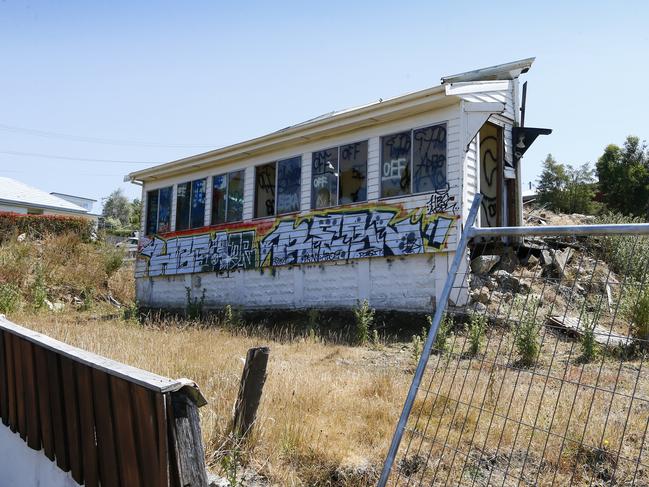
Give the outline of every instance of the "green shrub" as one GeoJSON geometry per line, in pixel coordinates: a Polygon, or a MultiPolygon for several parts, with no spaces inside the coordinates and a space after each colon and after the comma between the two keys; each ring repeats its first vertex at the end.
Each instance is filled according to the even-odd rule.
{"type": "MultiPolygon", "coordinates": [[[[449,351],[451,346],[450,342],[452,337],[452,331],[454,327],[454,321],[452,317],[448,315],[444,315],[437,331],[433,348],[440,353],[445,353],[449,351]]],[[[432,325],[432,317],[427,315],[427,319],[429,326],[429,330],[432,325]]]]}
{"type": "Polygon", "coordinates": [[[487,322],[487,320],[485,316],[478,313],[472,313],[469,324],[468,335],[469,345],[469,349],[468,351],[469,355],[474,356],[479,354],[484,340],[487,322]]]}
{"type": "Polygon", "coordinates": [[[104,265],[106,273],[109,277],[113,275],[123,264],[125,256],[125,253],[123,249],[112,246],[112,245],[105,244],[100,246],[100,253],[104,261],[104,265]]]}
{"type": "Polygon", "coordinates": [[[540,329],[540,325],[537,321],[536,316],[536,309],[538,305],[538,301],[532,298],[528,298],[527,303],[522,299],[515,298],[514,308],[516,309],[517,314],[520,318],[520,322],[515,337],[515,345],[519,358],[519,363],[521,366],[528,367],[534,364],[540,351],[539,335],[540,329]]]}
{"type": "Polygon", "coordinates": [[[629,286],[624,298],[623,309],[625,316],[631,323],[631,333],[634,338],[639,341],[640,348],[649,348],[649,286],[643,288],[640,286],[629,286]]]}
{"type": "Polygon", "coordinates": [[[593,360],[597,354],[598,350],[598,345],[595,339],[595,328],[597,321],[596,315],[590,316],[584,316],[583,325],[583,330],[580,342],[581,342],[581,355],[580,360],[585,363],[587,363],[593,360]]]}
{"type": "Polygon", "coordinates": [[[420,335],[412,335],[412,341],[411,360],[414,367],[416,367],[420,360],[423,348],[423,341],[420,335]]]}
{"type": "MultiPolygon", "coordinates": [[[[605,261],[612,270],[620,274],[624,274],[640,283],[643,279],[643,275],[649,261],[649,238],[644,236],[630,235],[608,235],[593,239],[589,239],[592,249],[601,259],[605,261]]],[[[599,217],[597,223],[604,224],[617,224],[644,223],[644,219],[627,216],[617,213],[607,213],[599,217]]]]}
{"type": "Polygon", "coordinates": [[[240,311],[234,308],[229,304],[224,307],[223,314],[223,325],[228,328],[236,328],[241,324],[242,320],[240,311]]]}
{"type": "Polygon", "coordinates": [[[0,284],[0,313],[5,314],[13,312],[19,309],[21,302],[21,295],[19,287],[13,284],[6,283],[4,284],[0,284]]]}
{"type": "Polygon", "coordinates": [[[367,300],[363,300],[358,302],[354,309],[356,338],[356,343],[360,345],[365,345],[368,341],[370,337],[370,330],[373,324],[375,310],[371,308],[367,300]]]}
{"type": "Polygon", "coordinates": [[[47,235],[57,235],[65,233],[73,233],[79,236],[83,241],[89,241],[94,231],[94,224],[89,218],[54,215],[28,215],[9,212],[0,212],[0,243],[11,238],[15,235],[26,234],[29,239],[38,238],[42,238],[47,235]]]}
{"type": "Polygon", "coordinates": [[[39,309],[43,308],[48,297],[43,275],[40,265],[36,271],[36,276],[34,282],[31,287],[31,299],[32,305],[34,309],[39,309]]]}
{"type": "Polygon", "coordinates": [[[187,317],[191,320],[195,320],[200,318],[203,314],[203,310],[205,298],[206,290],[204,289],[202,290],[202,294],[200,298],[196,297],[192,297],[190,287],[186,287],[186,306],[185,313],[187,317]]]}

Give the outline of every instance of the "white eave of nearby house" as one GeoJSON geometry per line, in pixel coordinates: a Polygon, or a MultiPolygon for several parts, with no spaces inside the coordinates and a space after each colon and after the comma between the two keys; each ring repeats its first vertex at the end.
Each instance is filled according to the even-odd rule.
{"type": "Polygon", "coordinates": [[[70,213],[87,214],[87,210],[84,208],[16,180],[5,177],[0,177],[0,202],[12,206],[25,207],[48,210],[53,210],[70,213]]]}
{"type": "Polygon", "coordinates": [[[385,122],[455,104],[462,98],[449,92],[448,87],[451,83],[472,81],[511,80],[529,69],[535,58],[521,60],[442,78],[442,84],[434,87],[379,101],[358,107],[329,113],[285,128],[266,135],[214,150],[133,172],[124,177],[124,181],[142,182],[165,178],[250,157],[304,142],[335,135],[381,122],[385,122]]]}

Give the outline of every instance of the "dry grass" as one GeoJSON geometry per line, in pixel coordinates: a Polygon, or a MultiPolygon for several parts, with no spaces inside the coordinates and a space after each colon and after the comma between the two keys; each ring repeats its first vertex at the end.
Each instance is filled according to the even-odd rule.
{"type": "Polygon", "coordinates": [[[277,485],[373,485],[389,442],[411,377],[406,371],[409,351],[392,348],[383,351],[324,343],[314,339],[275,340],[212,328],[180,327],[148,328],[116,319],[104,321],[89,313],[57,313],[12,315],[14,321],[81,348],[172,378],[189,377],[198,383],[209,404],[200,410],[208,462],[219,469],[219,451],[227,441],[228,427],[247,348],[268,344],[271,349],[268,376],[260,408],[257,432],[242,454],[251,467],[277,485]]]}

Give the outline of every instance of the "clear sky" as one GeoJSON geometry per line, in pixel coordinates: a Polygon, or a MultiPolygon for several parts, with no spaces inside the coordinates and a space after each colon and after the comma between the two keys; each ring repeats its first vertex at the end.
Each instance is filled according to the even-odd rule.
{"type": "Polygon", "coordinates": [[[621,144],[628,133],[649,139],[649,98],[646,87],[649,77],[649,2],[522,2],[429,1],[425,2],[340,1],[314,2],[216,2],[60,1],[0,0],[0,173],[43,189],[101,199],[120,186],[132,197],[139,196],[140,188],[122,181],[125,174],[148,165],[97,161],[102,160],[166,162],[254,137],[321,114],[437,85],[441,76],[533,56],[538,59],[524,79],[529,81],[526,125],[554,128],[552,135],[539,138],[522,162],[524,182],[536,179],[544,155],[550,152],[561,162],[576,164],[595,161],[609,142],[621,144]],[[86,159],[79,161],[49,156],[86,159]]]}

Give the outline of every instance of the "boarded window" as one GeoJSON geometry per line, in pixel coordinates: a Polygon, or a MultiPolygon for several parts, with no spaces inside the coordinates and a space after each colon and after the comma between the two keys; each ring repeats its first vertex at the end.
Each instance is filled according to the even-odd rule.
{"type": "Polygon", "coordinates": [[[212,210],[211,225],[242,220],[243,214],[243,191],[244,171],[237,171],[226,174],[213,176],[212,210]]]}
{"type": "Polygon", "coordinates": [[[434,191],[446,187],[446,124],[437,124],[429,127],[413,130],[413,192],[416,193],[434,191]]]}
{"type": "Polygon", "coordinates": [[[275,191],[276,173],[275,162],[256,167],[255,176],[255,217],[263,217],[275,215],[275,191]]]}
{"type": "Polygon", "coordinates": [[[276,213],[280,214],[300,211],[301,169],[301,157],[297,156],[289,159],[283,160],[277,162],[277,200],[276,213]]]}
{"type": "Polygon", "coordinates": [[[149,235],[159,233],[164,233],[170,231],[171,215],[172,187],[166,187],[158,190],[148,191],[147,196],[146,234],[149,235]]]}
{"type": "Polygon", "coordinates": [[[330,207],[338,204],[337,198],[338,188],[338,147],[313,152],[312,157],[312,180],[311,207],[315,209],[330,207]]]}
{"type": "Polygon", "coordinates": [[[201,179],[190,182],[183,183],[177,185],[176,214],[176,230],[182,230],[204,226],[205,214],[205,203],[206,179],[201,179]]]}
{"type": "Polygon", "coordinates": [[[339,187],[339,204],[347,204],[366,201],[367,197],[367,170],[368,142],[365,141],[356,143],[340,146],[339,171],[340,176],[339,187]]]}
{"type": "Polygon", "coordinates": [[[381,197],[390,197],[411,194],[411,131],[395,134],[385,136],[381,138],[381,197]]]}

